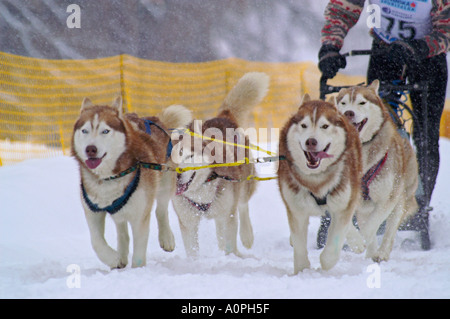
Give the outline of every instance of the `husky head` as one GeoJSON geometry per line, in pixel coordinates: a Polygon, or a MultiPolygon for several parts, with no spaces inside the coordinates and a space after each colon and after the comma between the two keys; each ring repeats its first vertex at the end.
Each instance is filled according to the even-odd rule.
{"type": "Polygon", "coordinates": [[[87,98],[83,100],[79,117],[74,126],[72,142],[72,153],[83,166],[93,173],[99,176],[109,176],[115,167],[120,156],[126,149],[126,129],[125,124],[122,118],[122,99],[119,97],[113,101],[112,106],[105,106],[93,105],[91,101],[87,98]]]}
{"type": "MultiPolygon", "coordinates": [[[[193,132],[199,134],[199,136],[192,136],[188,133],[184,134],[174,148],[177,157],[175,161],[178,163],[178,167],[182,169],[191,167],[192,168],[177,174],[176,189],[176,195],[183,195],[197,202],[204,203],[212,202],[215,194],[210,187],[212,182],[214,185],[217,181],[208,182],[208,179],[213,172],[212,168],[208,168],[194,169],[210,164],[214,160],[205,151],[205,147],[208,143],[202,140],[201,136],[202,132],[201,121],[194,121],[190,129],[193,132]]],[[[172,154],[174,160],[174,151],[172,154]]]]}
{"type": "Polygon", "coordinates": [[[297,113],[293,116],[288,124],[288,130],[286,136],[287,146],[294,162],[301,171],[307,174],[316,174],[324,171],[338,159],[343,152],[346,146],[346,131],[343,117],[332,104],[322,101],[311,101],[307,94],[303,99],[297,113]]]}
{"type": "MultiPolygon", "coordinates": [[[[199,169],[190,169],[177,174],[176,187],[176,195],[183,195],[202,203],[211,202],[210,196],[211,189],[208,180],[212,173],[213,172],[211,168],[203,168],[199,169]]],[[[197,152],[187,148],[188,149],[183,150],[182,161],[179,166],[181,168],[185,168],[189,167],[194,168],[210,164],[209,161],[205,160],[202,152],[197,152]]]]}
{"type": "Polygon", "coordinates": [[[370,141],[377,133],[385,120],[385,110],[383,105],[378,96],[379,81],[375,80],[369,87],[354,87],[342,89],[339,93],[336,99],[336,102],[338,110],[347,117],[350,122],[354,125],[358,132],[362,143],[370,141]]]}
{"type": "Polygon", "coordinates": [[[190,131],[194,133],[192,137],[189,133],[184,135],[182,140],[178,142],[174,148],[177,155],[172,154],[172,160],[178,163],[178,167],[182,169],[188,167],[192,167],[193,169],[189,169],[177,175],[177,187],[176,194],[185,196],[197,202],[204,203],[212,202],[216,193],[215,190],[218,185],[220,179],[214,178],[218,176],[225,176],[232,179],[239,178],[240,169],[236,167],[226,166],[204,167],[212,164],[235,163],[249,157],[249,153],[243,148],[238,148],[234,147],[235,143],[240,144],[240,141],[248,141],[242,131],[236,128],[236,124],[226,118],[215,118],[205,121],[202,126],[201,121],[194,121],[190,127],[190,131]],[[200,169],[194,168],[203,167],[200,169]]]}

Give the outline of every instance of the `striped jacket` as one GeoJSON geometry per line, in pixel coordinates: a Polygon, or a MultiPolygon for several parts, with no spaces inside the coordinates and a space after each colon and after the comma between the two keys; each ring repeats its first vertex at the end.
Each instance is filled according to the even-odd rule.
{"type": "MultiPolygon", "coordinates": [[[[330,0],[324,12],[326,22],[321,32],[321,40],[322,44],[329,44],[341,48],[344,40],[350,28],[354,26],[360,17],[364,4],[365,0],[330,0]]],[[[432,20],[432,32],[423,38],[426,42],[429,48],[429,57],[434,56],[449,51],[450,45],[450,0],[432,0],[432,8],[431,12],[432,20]]]]}

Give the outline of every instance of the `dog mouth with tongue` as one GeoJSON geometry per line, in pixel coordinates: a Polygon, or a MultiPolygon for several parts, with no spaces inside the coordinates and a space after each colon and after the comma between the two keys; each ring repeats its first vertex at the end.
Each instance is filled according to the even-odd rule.
{"type": "Polygon", "coordinates": [[[334,156],[332,155],[327,153],[328,150],[330,146],[330,144],[329,144],[321,151],[317,151],[319,152],[313,151],[304,151],[306,158],[306,163],[309,169],[315,169],[319,167],[322,159],[325,158],[331,158],[334,156]]]}
{"type": "Polygon", "coordinates": [[[176,195],[180,195],[187,191],[187,190],[192,182],[196,174],[196,172],[194,172],[188,181],[184,183],[182,181],[182,174],[177,174],[176,191],[176,195]]]}
{"type": "Polygon", "coordinates": [[[362,131],[363,127],[364,127],[368,120],[368,118],[363,119],[360,123],[359,121],[359,123],[353,122],[353,124],[357,130],[358,132],[358,133],[362,131]]]}
{"type": "Polygon", "coordinates": [[[88,145],[85,150],[85,153],[87,158],[85,161],[86,166],[90,169],[92,170],[97,168],[102,162],[103,158],[105,157],[107,153],[105,152],[102,157],[98,157],[98,148],[94,145],[88,145]]]}
{"type": "Polygon", "coordinates": [[[106,153],[101,157],[90,157],[86,160],[85,161],[86,166],[91,169],[95,169],[96,168],[101,164],[103,159],[106,155],[106,153]]]}

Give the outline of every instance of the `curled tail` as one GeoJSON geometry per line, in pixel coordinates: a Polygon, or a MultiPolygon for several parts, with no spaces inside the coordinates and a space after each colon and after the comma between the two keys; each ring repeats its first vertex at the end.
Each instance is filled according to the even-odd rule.
{"type": "Polygon", "coordinates": [[[186,127],[192,120],[192,112],[184,106],[180,105],[170,105],[162,111],[162,112],[159,116],[159,118],[163,124],[167,129],[180,128],[186,127]]]}
{"type": "Polygon", "coordinates": [[[266,74],[261,72],[250,72],[243,75],[231,90],[226,97],[222,105],[219,109],[219,114],[225,111],[230,111],[238,122],[239,127],[246,127],[247,125],[249,115],[254,106],[260,103],[266,95],[268,90],[270,77],[266,74]]]}

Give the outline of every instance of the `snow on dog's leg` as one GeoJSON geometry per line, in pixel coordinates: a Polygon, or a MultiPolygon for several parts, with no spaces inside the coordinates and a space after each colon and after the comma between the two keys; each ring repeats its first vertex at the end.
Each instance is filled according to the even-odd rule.
{"type": "Polygon", "coordinates": [[[378,247],[377,239],[376,235],[377,231],[384,220],[388,217],[390,212],[392,212],[396,204],[395,198],[385,202],[380,202],[375,204],[373,211],[368,211],[363,214],[359,214],[357,215],[359,227],[367,245],[366,254],[365,253],[366,258],[374,258],[376,254],[378,247]]]}
{"type": "Polygon", "coordinates": [[[297,274],[307,268],[310,268],[310,263],[308,258],[307,245],[307,237],[309,221],[309,216],[300,212],[293,214],[288,206],[286,206],[288,214],[288,218],[290,230],[290,240],[294,250],[294,274],[297,274]]]}
{"type": "Polygon", "coordinates": [[[175,174],[171,172],[165,172],[162,177],[157,197],[157,201],[156,214],[158,226],[159,234],[159,239],[160,247],[164,250],[170,252],[174,250],[175,246],[175,241],[174,236],[170,227],[168,215],[168,208],[169,202],[171,198],[174,193],[175,179],[175,174]]]}
{"type": "Polygon", "coordinates": [[[373,261],[378,262],[387,261],[389,258],[397,231],[401,223],[403,216],[405,212],[404,208],[405,206],[402,198],[392,212],[386,221],[386,228],[381,245],[377,252],[372,257],[373,261]]]}
{"type": "Polygon", "coordinates": [[[347,234],[347,230],[350,225],[351,221],[349,219],[354,214],[346,214],[344,211],[339,213],[331,213],[331,223],[328,232],[327,242],[325,247],[323,251],[320,256],[320,260],[322,269],[327,270],[331,269],[334,265],[338,262],[343,245],[347,234]]]}
{"type": "Polygon", "coordinates": [[[362,253],[365,249],[365,243],[363,238],[359,231],[352,225],[351,224],[348,228],[347,237],[347,242],[350,247],[352,251],[358,254],[362,253]]]}
{"type": "Polygon", "coordinates": [[[124,222],[116,222],[117,238],[117,248],[120,259],[120,263],[126,266],[128,262],[129,244],[128,225],[126,221],[122,221],[124,222]]]}
{"type": "Polygon", "coordinates": [[[199,230],[200,216],[192,214],[189,214],[189,210],[188,212],[177,210],[181,232],[186,253],[188,257],[197,257],[199,252],[198,231],[199,230]]]}
{"type": "Polygon", "coordinates": [[[131,226],[133,235],[133,248],[132,267],[142,267],[146,265],[146,253],[148,241],[149,233],[149,228],[151,207],[147,210],[142,215],[135,218],[130,219],[131,226]]]}
{"type": "Polygon", "coordinates": [[[238,193],[239,199],[238,207],[239,217],[239,233],[241,241],[244,247],[248,249],[252,247],[254,240],[254,235],[249,213],[249,207],[248,203],[251,197],[255,191],[256,186],[256,182],[252,180],[245,183],[241,183],[241,188],[238,193]]]}
{"type": "Polygon", "coordinates": [[[100,213],[94,213],[88,210],[85,210],[85,214],[88,225],[90,231],[91,239],[91,243],[93,248],[97,255],[100,260],[111,268],[123,268],[127,265],[121,259],[118,253],[108,245],[104,237],[105,221],[106,213],[98,212],[100,213]]]}
{"type": "Polygon", "coordinates": [[[215,220],[216,230],[216,235],[218,243],[218,246],[220,250],[225,251],[225,247],[224,232],[223,222],[218,221],[217,217],[215,220]]]}
{"type": "Polygon", "coordinates": [[[237,256],[241,256],[237,248],[237,242],[238,222],[237,211],[235,206],[234,206],[231,214],[224,216],[226,214],[221,214],[215,218],[216,225],[216,229],[217,237],[219,245],[219,249],[223,250],[227,254],[233,253],[237,256]]]}
{"type": "Polygon", "coordinates": [[[249,212],[248,202],[244,202],[246,203],[240,203],[238,208],[239,212],[240,223],[239,228],[240,226],[240,236],[242,244],[248,249],[252,247],[254,239],[253,231],[250,219],[249,212]]]}
{"type": "Polygon", "coordinates": [[[238,220],[238,212],[237,210],[240,188],[235,188],[233,189],[229,189],[225,192],[227,196],[222,196],[221,201],[216,203],[214,215],[215,215],[216,232],[219,248],[227,254],[233,253],[238,256],[241,256],[237,248],[238,220]]]}

